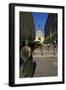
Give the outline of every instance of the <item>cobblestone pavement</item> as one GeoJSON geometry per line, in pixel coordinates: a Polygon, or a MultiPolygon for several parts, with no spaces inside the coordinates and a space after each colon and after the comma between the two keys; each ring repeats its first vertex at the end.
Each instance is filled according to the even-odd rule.
{"type": "MultiPolygon", "coordinates": [[[[57,50],[56,48],[54,52],[52,48],[49,49],[49,52],[45,47],[43,50],[42,48],[43,52],[43,55],[41,55],[41,51],[40,49],[35,49],[32,56],[33,56],[33,61],[36,62],[36,66],[34,75],[32,76],[35,77],[42,77],[53,76],[57,76],[58,72],[58,59],[57,50]],[[54,55],[54,53],[55,53],[55,54],[54,55]]],[[[20,74],[21,79],[23,76],[22,71],[22,67],[21,65],[20,74]]]]}
{"type": "Polygon", "coordinates": [[[36,63],[36,67],[34,77],[47,76],[56,76],[58,73],[58,60],[57,56],[58,57],[56,48],[54,52],[53,49],[54,48],[50,48],[49,52],[45,47],[43,50],[42,48],[43,55],[41,55],[41,53],[40,49],[35,49],[33,53],[33,61],[37,62],[36,63]]]}
{"type": "Polygon", "coordinates": [[[48,76],[56,76],[58,71],[58,68],[57,57],[34,57],[33,60],[36,61],[36,67],[34,77],[48,76]]]}

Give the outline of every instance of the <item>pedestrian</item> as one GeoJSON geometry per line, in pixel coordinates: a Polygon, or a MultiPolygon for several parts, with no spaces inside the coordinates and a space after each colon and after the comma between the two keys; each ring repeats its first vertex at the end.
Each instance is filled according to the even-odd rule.
{"type": "Polygon", "coordinates": [[[49,51],[50,44],[49,43],[47,44],[48,50],[49,51]]]}
{"type": "Polygon", "coordinates": [[[41,54],[42,56],[43,54],[43,47],[41,43],[39,47],[40,48],[41,54]]]}

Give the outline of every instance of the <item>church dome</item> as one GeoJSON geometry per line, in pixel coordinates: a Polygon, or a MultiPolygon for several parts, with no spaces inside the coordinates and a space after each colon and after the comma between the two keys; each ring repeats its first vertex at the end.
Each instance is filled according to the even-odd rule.
{"type": "Polygon", "coordinates": [[[38,41],[40,41],[41,44],[44,40],[44,35],[41,28],[38,28],[38,30],[36,30],[36,36],[35,40],[38,41]]]}

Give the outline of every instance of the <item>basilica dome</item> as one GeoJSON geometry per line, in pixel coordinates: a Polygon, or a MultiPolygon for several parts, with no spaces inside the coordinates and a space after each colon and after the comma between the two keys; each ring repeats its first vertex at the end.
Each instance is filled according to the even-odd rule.
{"type": "Polygon", "coordinates": [[[35,41],[40,41],[41,44],[44,40],[44,35],[41,28],[37,28],[39,29],[37,30],[36,31],[35,41]]]}

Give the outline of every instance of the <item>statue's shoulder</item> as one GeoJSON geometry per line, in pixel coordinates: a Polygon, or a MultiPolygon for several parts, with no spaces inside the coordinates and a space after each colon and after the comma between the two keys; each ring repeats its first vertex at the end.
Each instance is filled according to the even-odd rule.
{"type": "Polygon", "coordinates": [[[20,49],[22,50],[28,48],[25,46],[20,49]]]}
{"type": "Polygon", "coordinates": [[[25,46],[21,48],[21,51],[26,50],[31,51],[31,48],[29,46],[25,46]]]}

